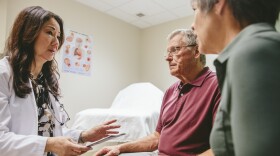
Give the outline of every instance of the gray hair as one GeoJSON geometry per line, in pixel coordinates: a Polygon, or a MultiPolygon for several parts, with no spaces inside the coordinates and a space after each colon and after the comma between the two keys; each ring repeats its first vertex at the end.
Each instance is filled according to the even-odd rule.
{"type": "MultiPolygon", "coordinates": [[[[193,30],[189,29],[177,29],[175,30],[168,35],[167,40],[169,41],[174,37],[180,34],[181,36],[182,34],[185,38],[185,41],[187,45],[197,45],[197,37],[194,33],[193,30]]],[[[206,62],[206,56],[204,54],[200,53],[200,61],[203,66],[205,66],[206,62]]]]}
{"type": "Polygon", "coordinates": [[[183,35],[184,37],[185,35],[185,41],[187,45],[197,45],[196,38],[197,37],[194,33],[193,30],[189,29],[177,29],[175,30],[168,35],[167,40],[170,41],[171,39],[179,34],[183,35]]]}
{"type": "Polygon", "coordinates": [[[191,0],[191,3],[196,2],[198,6],[201,10],[202,11],[207,13],[212,10],[213,6],[219,1],[217,0],[191,0]]]}
{"type": "MultiPolygon", "coordinates": [[[[239,22],[242,27],[244,27],[249,24],[260,23],[264,23],[262,22],[268,23],[274,26],[279,16],[280,8],[280,1],[278,0],[226,0],[227,3],[229,7],[232,11],[232,13],[236,20],[239,22]]],[[[213,9],[214,5],[219,1],[217,0],[191,0],[191,4],[192,3],[196,2],[198,7],[202,12],[207,13],[213,9]]]]}

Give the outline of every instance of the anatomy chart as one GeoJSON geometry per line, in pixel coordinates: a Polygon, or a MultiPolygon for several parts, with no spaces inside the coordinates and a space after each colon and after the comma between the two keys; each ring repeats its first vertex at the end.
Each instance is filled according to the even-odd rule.
{"type": "Polygon", "coordinates": [[[67,72],[79,74],[87,76],[91,76],[91,67],[92,55],[93,47],[92,36],[79,33],[69,30],[65,30],[65,40],[64,44],[62,48],[62,70],[63,72],[67,72]]]}

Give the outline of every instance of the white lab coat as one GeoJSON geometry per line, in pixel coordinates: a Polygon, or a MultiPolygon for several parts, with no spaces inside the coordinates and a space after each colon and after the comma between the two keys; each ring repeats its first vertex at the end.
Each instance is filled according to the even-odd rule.
{"type": "MultiPolygon", "coordinates": [[[[21,155],[36,156],[43,156],[47,139],[47,137],[38,136],[38,114],[34,94],[33,92],[28,94],[26,98],[20,98],[16,96],[13,88],[12,79],[13,75],[12,74],[11,68],[8,62],[8,57],[4,57],[4,58],[0,60],[0,156],[17,156],[21,155]]],[[[81,132],[80,130],[71,130],[63,127],[55,120],[55,125],[54,136],[70,136],[73,140],[77,141],[81,132]]],[[[55,101],[54,97],[50,93],[50,97],[53,104],[55,104],[54,109],[55,114],[57,119],[61,119],[63,115],[59,110],[59,103],[55,101]]],[[[30,84],[31,87],[31,81],[30,84]]]]}

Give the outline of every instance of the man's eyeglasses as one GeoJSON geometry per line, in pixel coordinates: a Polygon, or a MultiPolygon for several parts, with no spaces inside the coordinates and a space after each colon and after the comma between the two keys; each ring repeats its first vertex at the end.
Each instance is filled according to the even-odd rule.
{"type": "Polygon", "coordinates": [[[172,47],[168,49],[167,50],[165,56],[166,57],[170,56],[168,55],[174,56],[172,55],[177,55],[180,50],[184,47],[192,47],[197,45],[195,44],[191,45],[186,45],[180,46],[172,47]]]}

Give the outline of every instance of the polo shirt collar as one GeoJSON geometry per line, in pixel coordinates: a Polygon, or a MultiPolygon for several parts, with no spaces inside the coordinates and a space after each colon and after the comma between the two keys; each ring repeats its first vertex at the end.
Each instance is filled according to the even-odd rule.
{"type": "Polygon", "coordinates": [[[189,83],[184,85],[182,81],[181,80],[179,86],[178,84],[178,89],[181,90],[184,86],[188,85],[195,86],[199,87],[202,86],[203,83],[207,77],[211,72],[212,71],[208,68],[210,67],[204,67],[204,69],[200,72],[198,77],[194,80],[189,83]]]}

